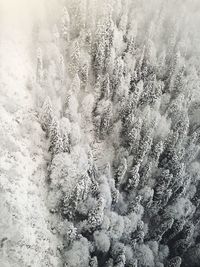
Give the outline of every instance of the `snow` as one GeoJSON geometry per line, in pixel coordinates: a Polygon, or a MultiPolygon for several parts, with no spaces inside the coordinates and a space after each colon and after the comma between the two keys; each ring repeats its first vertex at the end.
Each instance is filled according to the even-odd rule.
{"type": "MultiPolygon", "coordinates": [[[[169,92],[154,105],[139,106],[133,115],[129,108],[128,93],[134,90],[130,85],[130,78],[138,60],[143,61],[145,48],[142,40],[147,37],[150,63],[155,65],[157,57],[163,48],[171,29],[166,29],[166,40],[161,40],[155,26],[155,47],[145,31],[150,28],[143,25],[150,20],[149,15],[160,1],[150,0],[151,6],[137,0],[128,12],[129,1],[122,7],[120,1],[110,1],[115,10],[111,19],[114,24],[114,37],[110,60],[106,69],[111,77],[105,79],[104,75],[95,81],[93,70],[93,53],[85,42],[87,25],[82,32],[80,38],[76,32],[81,18],[77,14],[87,16],[84,10],[86,3],[98,13],[94,20],[110,14],[110,8],[105,1],[98,1],[46,0],[0,0],[0,217],[0,266],[28,267],[63,266],[65,260],[71,266],[89,267],[89,259],[100,252],[108,253],[105,258],[112,256],[111,262],[117,259],[123,264],[126,255],[127,264],[139,258],[139,266],[162,266],[169,252],[167,246],[159,247],[159,242],[146,242],[144,237],[148,232],[151,225],[143,222],[143,215],[148,217],[146,202],[153,200],[155,182],[152,178],[140,191],[128,188],[126,184],[135,167],[138,179],[136,188],[139,184],[139,174],[145,174],[146,168],[155,164],[155,171],[159,165],[151,154],[150,146],[160,140],[167,142],[171,127],[187,129],[188,125],[181,120],[182,116],[175,116],[169,120],[175,109],[185,112],[185,88],[181,96],[173,99],[169,92]],[[49,142],[40,124],[39,113],[41,105],[47,95],[53,106],[55,116],[68,147],[50,155],[49,142]],[[56,29],[60,30],[62,17],[62,4],[69,5],[70,34],[71,40],[65,41],[56,29]],[[116,76],[124,69],[121,85],[113,98],[109,89],[99,101],[100,89],[105,82],[113,83],[118,78],[112,73],[116,62],[116,76]],[[127,44],[126,27],[127,22],[130,33],[139,40],[134,61],[129,52],[125,52],[127,44]],[[137,131],[137,139],[130,147],[123,142],[122,132],[132,133],[137,122],[141,123],[137,131]],[[74,215],[81,215],[69,222],[67,220],[70,206],[69,202],[75,198],[74,215]],[[121,109],[130,115],[127,120],[120,113],[121,109]],[[128,243],[132,242],[137,248],[132,250],[128,243]],[[170,116],[165,114],[171,100],[172,103],[168,112],[170,116]],[[153,129],[154,119],[157,126],[154,134],[153,129]],[[139,240],[135,243],[133,232],[139,240]],[[108,129],[111,121],[114,129],[108,129]],[[87,229],[89,238],[84,237],[87,229]],[[133,25],[129,21],[134,17],[133,25]],[[118,179],[118,170],[122,176],[118,179]],[[73,79],[74,72],[79,70],[73,79]],[[137,34],[136,24],[139,23],[137,34]],[[87,66],[89,73],[87,77],[87,66]]],[[[191,201],[185,197],[179,197],[176,201],[164,208],[173,219],[179,220],[194,213],[196,208],[191,201]]],[[[199,73],[195,69],[190,71],[189,91],[194,91],[190,100],[200,99],[196,82],[199,73]]],[[[195,194],[199,163],[195,161],[191,166],[194,183],[189,187],[191,196],[195,194]]],[[[199,124],[199,118],[195,109],[189,114],[192,122],[199,124]]],[[[192,40],[186,44],[190,52],[185,51],[189,57],[194,45],[198,40],[192,40]]],[[[141,92],[148,88],[143,81],[134,85],[141,92]]],[[[186,63],[186,73],[189,67],[186,54],[185,59],[179,56],[180,66],[186,63]]],[[[184,42],[178,46],[181,51],[186,49],[184,42]]],[[[169,13],[172,8],[170,3],[165,6],[169,13]]],[[[61,135],[57,126],[56,131],[61,141],[61,135]]],[[[154,175],[152,168],[149,172],[149,176],[154,175]]],[[[92,18],[89,24],[96,26],[92,18]]],[[[140,68],[138,70],[148,80],[140,68]]],[[[136,78],[136,70],[132,76],[136,78]]],[[[189,120],[185,114],[184,120],[189,120]]],[[[185,0],[188,4],[192,0],[185,0]]]]}
{"type": "Polygon", "coordinates": [[[57,249],[59,241],[51,231],[50,226],[51,216],[46,206],[47,189],[46,178],[46,164],[48,159],[48,155],[46,155],[47,147],[45,136],[39,124],[35,107],[33,93],[27,87],[27,82],[29,78],[29,74],[34,72],[31,56],[31,36],[32,24],[27,17],[31,10],[25,1],[16,1],[20,5],[15,13],[12,0],[0,2],[0,8],[5,16],[1,16],[0,57],[0,136],[0,183],[1,199],[0,204],[1,214],[0,229],[0,239],[4,240],[0,254],[0,266],[60,266],[60,259],[57,249]],[[21,12],[18,16],[16,12],[21,12]],[[20,17],[19,21],[16,20],[20,17]]]}

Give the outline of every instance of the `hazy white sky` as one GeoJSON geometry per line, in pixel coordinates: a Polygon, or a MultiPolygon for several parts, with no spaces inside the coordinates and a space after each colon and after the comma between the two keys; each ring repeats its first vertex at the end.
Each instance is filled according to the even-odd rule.
{"type": "Polygon", "coordinates": [[[5,24],[16,25],[14,26],[20,25],[21,27],[25,26],[23,27],[29,26],[32,21],[36,19],[43,18],[44,16],[44,1],[46,0],[0,0],[0,6],[1,18],[5,24]]]}

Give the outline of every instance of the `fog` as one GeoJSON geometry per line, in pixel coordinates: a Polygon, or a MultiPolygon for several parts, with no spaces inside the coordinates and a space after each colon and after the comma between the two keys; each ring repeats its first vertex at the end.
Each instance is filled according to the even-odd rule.
{"type": "MultiPolygon", "coordinates": [[[[59,19],[60,11],[65,4],[67,6],[76,1],[50,0],[0,0],[0,29],[11,33],[15,29],[22,31],[26,31],[27,34],[31,33],[33,25],[37,24],[42,28],[50,24],[59,19]]],[[[143,9],[144,16],[146,16],[150,13],[155,12],[159,12],[160,9],[164,8],[166,12],[171,17],[175,16],[182,20],[187,27],[191,27],[191,30],[195,30],[192,35],[200,35],[198,30],[200,23],[199,15],[200,9],[200,2],[197,0],[181,0],[177,1],[173,0],[164,1],[162,0],[140,1],[135,0],[133,3],[143,9]]],[[[84,1],[95,6],[98,13],[107,1],[103,0],[100,1],[92,0],[89,1],[85,0],[84,1]]],[[[123,0],[124,4],[123,9],[126,2],[131,2],[126,0],[123,0]]],[[[115,0],[111,0],[110,3],[115,3],[115,0]]]]}
{"type": "Polygon", "coordinates": [[[194,257],[190,249],[194,249],[194,253],[199,253],[200,181],[199,173],[200,143],[200,63],[200,4],[199,0],[16,0],[0,0],[0,171],[5,179],[0,179],[3,210],[0,214],[5,221],[0,230],[3,234],[1,245],[4,254],[2,260],[0,250],[0,266],[28,266],[111,267],[115,266],[160,267],[191,267],[200,266],[200,258],[196,266],[190,263],[187,257],[194,257]],[[7,223],[5,218],[13,218],[7,223]]]}
{"type": "Polygon", "coordinates": [[[39,23],[42,27],[44,25],[56,17],[57,9],[59,6],[59,1],[53,0],[48,0],[50,1],[44,0],[0,0],[0,18],[1,22],[0,26],[2,30],[7,26],[12,33],[12,29],[17,29],[21,31],[31,32],[32,28],[35,23],[39,23]]]}

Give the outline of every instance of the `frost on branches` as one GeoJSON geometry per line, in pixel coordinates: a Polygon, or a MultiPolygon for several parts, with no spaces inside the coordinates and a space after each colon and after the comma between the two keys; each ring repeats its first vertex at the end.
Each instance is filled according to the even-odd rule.
{"type": "Polygon", "coordinates": [[[60,252],[65,267],[164,267],[200,267],[199,245],[200,241],[199,231],[200,205],[200,164],[199,160],[200,144],[200,121],[199,117],[200,105],[199,85],[200,73],[198,48],[196,44],[200,39],[194,28],[195,15],[185,15],[188,1],[171,1],[171,3],[152,1],[152,7],[144,1],[126,1],[118,0],[98,2],[94,0],[87,3],[83,0],[67,0],[57,23],[52,29],[52,41],[50,54],[38,50],[37,80],[42,88],[47,89],[47,95],[40,113],[41,124],[49,141],[49,151],[51,158],[48,169],[49,175],[49,191],[50,207],[60,226],[56,225],[57,233],[62,239],[63,246],[60,252]],[[176,6],[179,10],[179,17],[171,8],[176,6]]]}

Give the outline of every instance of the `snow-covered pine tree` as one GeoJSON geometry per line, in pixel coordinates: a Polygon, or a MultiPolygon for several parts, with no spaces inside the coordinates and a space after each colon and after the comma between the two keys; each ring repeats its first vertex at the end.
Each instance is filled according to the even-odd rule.
{"type": "Polygon", "coordinates": [[[49,136],[50,128],[51,122],[52,124],[53,116],[54,116],[53,113],[53,109],[50,97],[47,97],[44,102],[41,110],[40,118],[40,122],[44,131],[46,132],[47,137],[49,136]]]}
{"type": "Polygon", "coordinates": [[[53,155],[64,152],[63,151],[63,142],[62,138],[59,124],[58,119],[54,116],[51,123],[50,128],[49,134],[50,138],[50,144],[49,151],[52,152],[53,155]]]}

